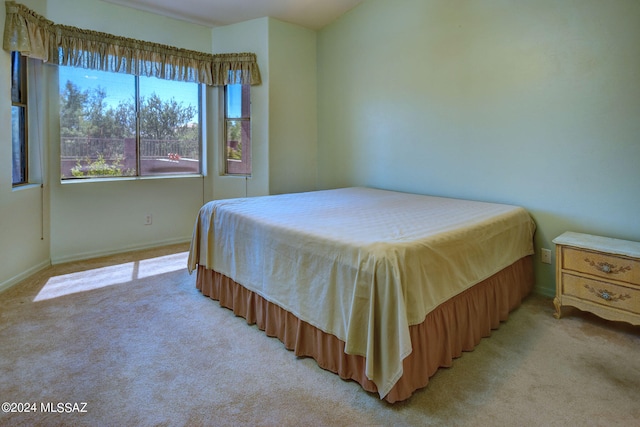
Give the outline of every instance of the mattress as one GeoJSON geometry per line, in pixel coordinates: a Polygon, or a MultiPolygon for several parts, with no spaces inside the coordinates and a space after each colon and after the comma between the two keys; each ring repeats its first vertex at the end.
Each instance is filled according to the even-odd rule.
{"type": "Polygon", "coordinates": [[[403,373],[403,361],[412,351],[409,327],[423,322],[428,314],[441,304],[533,252],[534,223],[526,210],[517,206],[412,194],[369,188],[356,187],[291,194],[211,201],[202,207],[195,222],[188,264],[190,272],[199,266],[218,272],[314,327],[344,342],[344,353],[364,357],[366,377],[374,383],[381,398],[388,393],[403,373]]]}

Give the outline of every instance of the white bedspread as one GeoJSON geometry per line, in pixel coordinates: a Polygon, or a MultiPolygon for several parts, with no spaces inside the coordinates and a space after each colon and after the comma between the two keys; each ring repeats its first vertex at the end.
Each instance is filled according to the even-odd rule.
{"type": "Polygon", "coordinates": [[[408,326],[421,323],[429,312],[443,302],[533,252],[534,221],[522,207],[411,194],[366,188],[345,188],[304,193],[211,201],[201,208],[194,228],[188,265],[191,272],[198,264],[221,273],[314,326],[343,340],[347,354],[366,356],[366,374],[376,385],[382,399],[402,375],[402,360],[412,351],[408,326]]]}

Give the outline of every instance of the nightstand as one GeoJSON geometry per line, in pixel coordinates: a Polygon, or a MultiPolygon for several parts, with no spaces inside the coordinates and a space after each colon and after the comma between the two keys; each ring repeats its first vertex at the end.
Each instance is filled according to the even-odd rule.
{"type": "Polygon", "coordinates": [[[554,316],[559,319],[563,305],[576,307],[581,310],[588,311],[608,320],[623,321],[640,326],[640,242],[635,242],[579,233],[567,232],[553,240],[556,245],[556,295],[554,299],[555,312],[554,316]]]}

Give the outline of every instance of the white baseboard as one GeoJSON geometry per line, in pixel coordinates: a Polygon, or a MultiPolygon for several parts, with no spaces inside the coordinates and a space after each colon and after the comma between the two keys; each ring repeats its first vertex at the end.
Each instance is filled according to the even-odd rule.
{"type": "Polygon", "coordinates": [[[533,291],[535,294],[550,298],[554,298],[556,294],[556,290],[554,286],[553,288],[539,286],[534,288],[533,291]]]}
{"type": "Polygon", "coordinates": [[[104,249],[74,254],[51,258],[51,264],[54,265],[70,262],[80,261],[90,259],[102,257],[135,251],[156,248],[169,245],[186,243],[190,242],[191,237],[187,238],[172,239],[144,244],[145,245],[136,245],[104,250],[104,249]]]}
{"type": "Polygon", "coordinates": [[[44,261],[3,282],[0,283],[0,293],[1,293],[34,274],[52,265],[84,260],[119,254],[133,251],[149,249],[176,244],[190,243],[190,238],[181,238],[179,239],[172,239],[141,245],[135,245],[108,250],[99,250],[60,257],[53,257],[49,260],[44,261]]]}
{"type": "Polygon", "coordinates": [[[27,278],[32,275],[50,266],[51,262],[48,260],[42,262],[15,276],[1,283],[0,284],[0,293],[10,288],[16,284],[27,278]]]}

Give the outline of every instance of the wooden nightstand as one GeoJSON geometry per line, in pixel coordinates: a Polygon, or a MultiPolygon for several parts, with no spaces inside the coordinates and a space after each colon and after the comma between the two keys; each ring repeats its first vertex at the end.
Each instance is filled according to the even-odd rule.
{"type": "Polygon", "coordinates": [[[556,244],[556,295],[554,299],[555,317],[560,318],[562,305],[572,306],[581,310],[588,311],[608,320],[623,321],[640,326],[640,243],[578,233],[566,232],[552,241],[556,244]]]}

